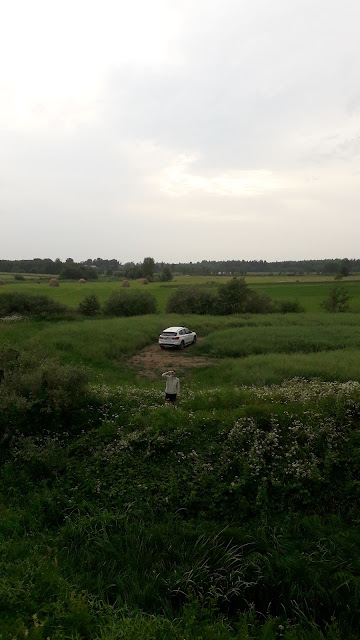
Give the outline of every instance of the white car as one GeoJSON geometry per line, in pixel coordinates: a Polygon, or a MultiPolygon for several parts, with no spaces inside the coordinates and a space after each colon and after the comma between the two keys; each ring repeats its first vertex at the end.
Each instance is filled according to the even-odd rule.
{"type": "Polygon", "coordinates": [[[161,349],[170,348],[175,348],[184,349],[188,344],[192,344],[196,343],[197,339],[197,334],[185,327],[170,327],[161,332],[158,341],[161,349]]]}

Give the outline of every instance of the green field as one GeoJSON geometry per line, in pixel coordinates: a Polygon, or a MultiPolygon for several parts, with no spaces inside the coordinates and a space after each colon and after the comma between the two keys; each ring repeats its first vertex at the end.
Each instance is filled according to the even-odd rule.
{"type": "MultiPolygon", "coordinates": [[[[33,319],[0,322],[0,367],[5,373],[0,385],[0,640],[285,640],[358,640],[360,634],[359,594],[360,590],[360,479],[360,315],[356,312],[331,314],[319,310],[334,280],[279,281],[274,278],[248,278],[249,285],[278,299],[298,299],[307,313],[221,316],[182,316],[164,314],[167,296],[178,286],[195,283],[216,289],[210,278],[182,278],[168,284],[152,283],[145,288],[156,296],[160,313],[141,317],[84,319],[74,314],[56,321],[33,319]],[[182,351],[162,352],[157,345],[158,332],[171,324],[184,324],[198,332],[198,343],[182,351]],[[176,410],[165,406],[162,371],[175,367],[182,384],[176,410]]],[[[5,284],[0,291],[22,291],[47,294],[75,309],[82,298],[93,292],[103,301],[120,283],[100,281],[85,284],[62,282],[57,290],[30,281],[5,284]]],[[[360,281],[347,279],[343,284],[352,292],[352,310],[357,311],[360,281]]]]}
{"type": "MultiPolygon", "coordinates": [[[[297,277],[283,276],[249,276],[245,278],[249,286],[258,292],[267,294],[274,299],[283,300],[298,300],[307,312],[313,312],[320,311],[320,303],[327,298],[330,289],[334,284],[334,279],[326,276],[301,276],[297,277]]],[[[56,288],[48,287],[48,277],[42,276],[40,283],[31,276],[24,282],[18,282],[7,274],[0,275],[8,282],[5,286],[0,287],[0,295],[5,292],[18,291],[35,294],[48,295],[59,302],[66,304],[71,308],[76,308],[81,300],[90,295],[96,295],[102,304],[111,292],[121,288],[121,279],[89,281],[83,286],[76,281],[60,281],[60,286],[56,288]]],[[[212,277],[198,276],[176,276],[172,282],[166,283],[155,282],[144,286],[138,281],[131,281],[131,289],[146,289],[156,298],[159,311],[164,313],[168,296],[178,287],[196,285],[204,287],[208,290],[216,291],[219,284],[226,282],[230,278],[223,276],[212,277]]],[[[343,280],[341,284],[347,288],[351,296],[351,309],[355,312],[360,311],[360,277],[352,276],[343,280]]]]}

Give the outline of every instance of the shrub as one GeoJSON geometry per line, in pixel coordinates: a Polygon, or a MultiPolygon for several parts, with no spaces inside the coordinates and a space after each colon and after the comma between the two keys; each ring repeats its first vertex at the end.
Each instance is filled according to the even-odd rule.
{"type": "Polygon", "coordinates": [[[25,277],[23,275],[19,274],[15,274],[14,277],[15,280],[18,281],[25,281],[25,277]]]}
{"type": "Polygon", "coordinates": [[[157,309],[155,299],[149,292],[131,291],[120,290],[120,291],[113,292],[105,302],[103,308],[104,314],[112,316],[132,316],[156,313],[157,309]]]}
{"type": "Polygon", "coordinates": [[[62,365],[48,357],[47,353],[40,350],[22,353],[6,344],[0,351],[0,361],[4,372],[1,384],[0,407],[0,432],[6,440],[10,439],[14,433],[33,434],[47,429],[81,428],[84,421],[88,424],[87,409],[89,402],[89,395],[87,391],[87,386],[89,375],[86,370],[70,365],[62,365]],[[82,409],[86,409],[86,415],[83,421],[81,416],[82,409]]]}
{"type": "Polygon", "coordinates": [[[298,300],[284,300],[282,301],[274,301],[274,311],[285,314],[286,313],[302,313],[306,310],[300,304],[298,300]]]}
{"type": "Polygon", "coordinates": [[[171,281],[173,278],[173,274],[171,269],[169,265],[165,265],[162,270],[160,276],[160,281],[165,282],[167,281],[171,281]]]}
{"type": "Polygon", "coordinates": [[[216,313],[216,306],[217,298],[214,294],[199,287],[193,286],[185,286],[187,287],[180,288],[168,299],[166,309],[167,313],[186,313],[202,315],[216,313]]]}
{"type": "Polygon", "coordinates": [[[32,295],[24,293],[6,293],[0,296],[0,317],[15,313],[33,315],[41,315],[39,316],[62,314],[68,310],[66,306],[56,301],[45,295],[32,295]]]}
{"type": "Polygon", "coordinates": [[[246,313],[256,313],[260,314],[271,313],[275,311],[274,301],[266,294],[259,294],[252,290],[248,290],[247,298],[244,303],[244,308],[246,313]]]}
{"type": "Polygon", "coordinates": [[[228,315],[238,313],[269,313],[274,312],[274,303],[270,297],[266,294],[260,294],[250,289],[243,278],[235,277],[225,284],[219,287],[218,296],[217,314],[228,315]]]}
{"type": "Polygon", "coordinates": [[[239,313],[246,313],[246,302],[249,297],[249,290],[244,278],[234,278],[219,287],[218,294],[218,313],[221,315],[229,315],[239,313]]]}
{"type": "Polygon", "coordinates": [[[339,286],[335,286],[330,289],[329,297],[321,303],[321,307],[330,312],[346,312],[349,308],[349,304],[350,296],[348,292],[345,287],[339,286]]]}
{"type": "Polygon", "coordinates": [[[88,316],[95,316],[99,312],[101,307],[97,296],[93,295],[89,295],[82,300],[79,304],[78,308],[78,312],[83,315],[88,316]]]}

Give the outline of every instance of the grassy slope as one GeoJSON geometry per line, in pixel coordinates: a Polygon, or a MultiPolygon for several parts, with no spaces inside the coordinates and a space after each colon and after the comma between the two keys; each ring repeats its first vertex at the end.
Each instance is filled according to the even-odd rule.
{"type": "MultiPolygon", "coordinates": [[[[359,316],[355,314],[328,314],[320,313],[256,316],[230,316],[226,317],[153,315],[133,318],[101,319],[54,323],[38,322],[19,323],[14,325],[0,325],[0,342],[27,349],[43,347],[66,363],[82,364],[90,367],[94,376],[102,375],[107,382],[121,383],[127,380],[134,382],[136,372],[127,366],[127,356],[146,346],[157,342],[158,332],[166,326],[183,323],[195,329],[202,340],[197,345],[186,350],[187,357],[204,354],[217,357],[220,361],[210,367],[186,374],[185,380],[203,380],[205,384],[261,384],[278,382],[295,376],[316,377],[326,380],[359,380],[360,374],[358,364],[360,342],[358,330],[359,316]]],[[[147,382],[140,378],[137,383],[147,386],[147,382]]]]}
{"type": "Polygon", "coordinates": [[[76,436],[55,432],[16,439],[0,478],[8,509],[3,507],[0,534],[2,545],[0,598],[7,615],[0,614],[4,638],[117,640],[121,638],[177,640],[254,639],[278,640],[281,626],[286,640],[356,639],[359,626],[358,598],[360,568],[357,550],[360,536],[356,523],[358,490],[356,482],[360,396],[358,387],[298,382],[272,389],[234,390],[195,390],[181,401],[177,411],[163,408],[162,394],[152,391],[140,394],[136,387],[111,392],[97,391],[99,402],[91,407],[91,428],[76,436]]]}
{"type": "Polygon", "coordinates": [[[44,415],[40,397],[26,424],[33,435],[24,440],[17,436],[7,453],[1,476],[0,567],[0,639],[61,640],[180,640],[279,640],[358,640],[360,625],[358,608],[359,578],[359,432],[360,394],[357,386],[309,383],[299,380],[271,390],[260,386],[297,376],[330,380],[359,380],[358,315],[350,314],[333,315],[320,313],[279,316],[189,317],[159,316],[57,323],[31,322],[0,326],[0,342],[21,349],[49,351],[66,362],[85,363],[97,377],[123,386],[113,390],[97,385],[93,397],[85,398],[87,415],[83,433],[62,435],[60,423],[56,432],[35,434],[37,422],[44,415]],[[182,374],[183,392],[176,412],[163,408],[163,387],[137,378],[126,364],[130,354],[155,341],[160,328],[180,321],[196,329],[203,340],[184,354],[189,358],[204,352],[217,357],[215,365],[182,374]],[[253,389],[235,388],[242,384],[257,386],[253,389]]]}

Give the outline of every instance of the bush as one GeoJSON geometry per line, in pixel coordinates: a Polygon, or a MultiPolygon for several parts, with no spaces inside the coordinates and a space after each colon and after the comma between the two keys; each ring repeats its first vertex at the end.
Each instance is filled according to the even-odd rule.
{"type": "Polygon", "coordinates": [[[160,276],[160,281],[165,282],[167,281],[171,281],[173,278],[173,274],[171,269],[169,265],[165,265],[162,270],[160,276]]]}
{"type": "Polygon", "coordinates": [[[23,275],[19,274],[15,274],[14,277],[15,280],[18,281],[25,281],[25,277],[23,275]]]}
{"type": "Polygon", "coordinates": [[[210,314],[215,314],[217,299],[214,294],[199,287],[193,286],[186,286],[186,287],[178,289],[173,295],[168,298],[166,309],[167,313],[185,313],[201,315],[210,314]]]}
{"type": "Polygon", "coordinates": [[[239,313],[246,313],[246,302],[249,297],[249,290],[244,278],[234,278],[219,287],[218,294],[218,313],[221,315],[229,315],[239,313]]]}
{"type": "Polygon", "coordinates": [[[349,310],[349,304],[350,296],[348,292],[345,287],[339,286],[333,286],[330,291],[329,296],[326,300],[321,303],[321,307],[330,312],[345,312],[349,310]]]}
{"type": "Polygon", "coordinates": [[[301,313],[305,312],[305,308],[301,306],[298,300],[285,300],[281,301],[274,301],[274,311],[285,314],[286,313],[301,313]]]}
{"type": "Polygon", "coordinates": [[[82,300],[79,304],[78,308],[78,312],[83,315],[91,317],[95,316],[99,312],[101,308],[98,298],[94,295],[89,295],[82,300]]]}
{"type": "Polygon", "coordinates": [[[87,371],[81,368],[70,365],[61,365],[55,360],[49,358],[47,354],[40,349],[33,352],[21,352],[5,344],[0,351],[0,358],[1,366],[4,372],[1,382],[0,407],[0,433],[5,440],[9,442],[15,433],[32,434],[40,432],[44,429],[48,430],[81,429],[84,423],[89,424],[88,410],[89,398],[87,387],[89,376],[87,371]],[[83,420],[80,415],[85,408],[86,413],[83,420]]]}
{"type": "Polygon", "coordinates": [[[275,311],[274,301],[266,294],[259,294],[252,290],[248,290],[247,298],[244,303],[245,313],[260,314],[271,313],[275,311]]]}
{"type": "Polygon", "coordinates": [[[131,291],[120,290],[122,291],[113,292],[105,302],[103,308],[104,314],[112,316],[132,316],[156,313],[157,309],[155,299],[149,292],[131,291]]]}
{"type": "Polygon", "coordinates": [[[260,294],[250,289],[243,278],[237,278],[235,277],[226,284],[219,286],[217,312],[221,315],[229,315],[237,313],[271,313],[275,311],[274,301],[266,294],[260,294]]]}
{"type": "Polygon", "coordinates": [[[5,293],[0,296],[0,317],[16,313],[28,315],[41,315],[39,316],[62,314],[69,310],[65,305],[58,302],[45,295],[32,295],[24,293],[14,293],[5,293]]]}

